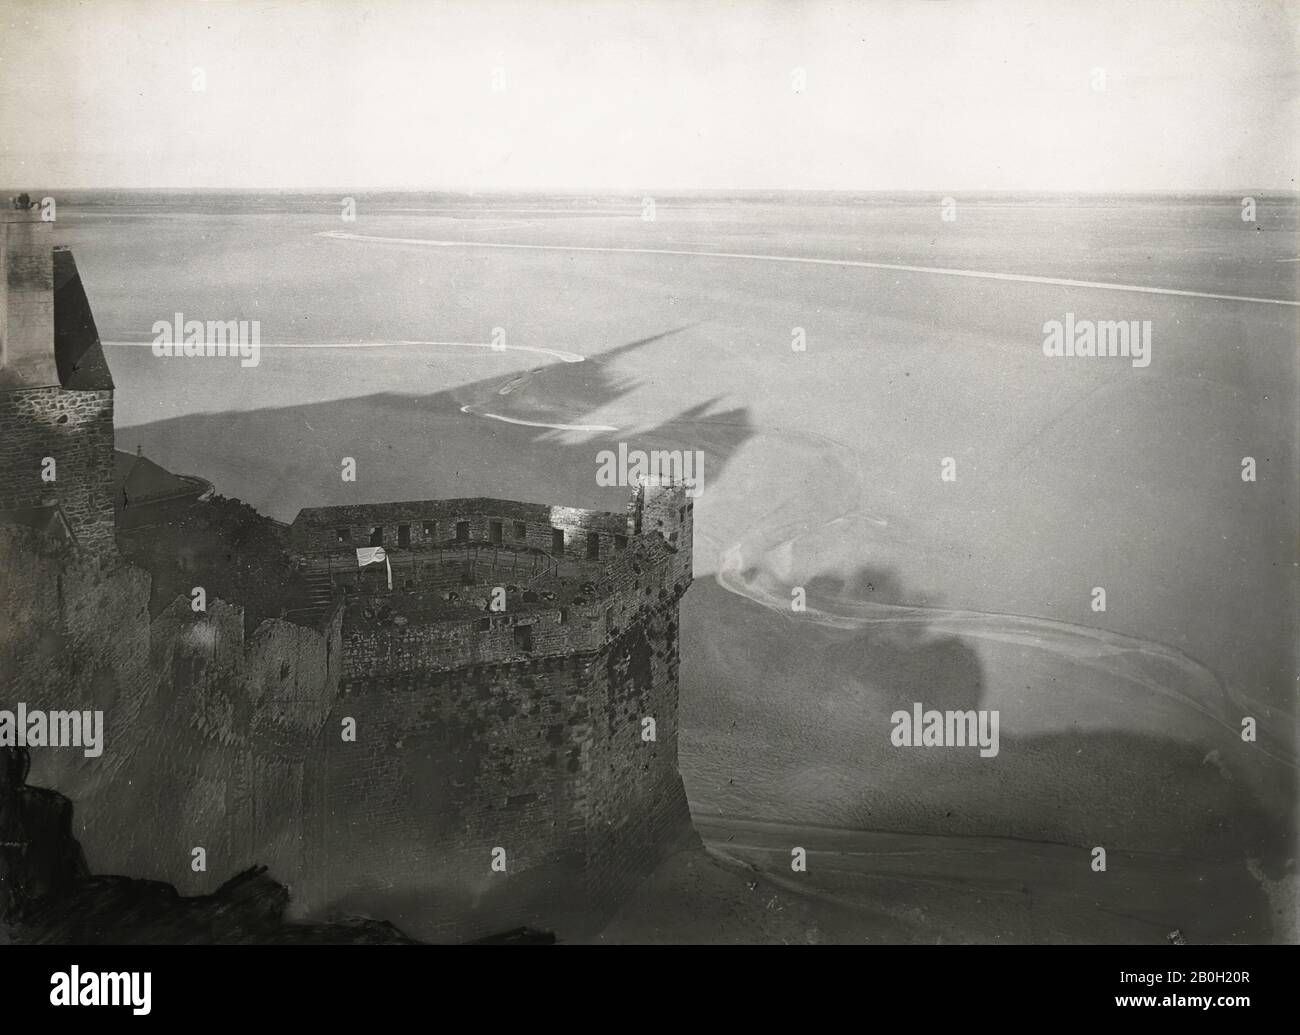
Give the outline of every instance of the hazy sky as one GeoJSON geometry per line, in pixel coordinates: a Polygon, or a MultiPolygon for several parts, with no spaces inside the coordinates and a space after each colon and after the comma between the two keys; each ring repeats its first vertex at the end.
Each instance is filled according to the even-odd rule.
{"type": "Polygon", "coordinates": [[[2,0],[0,15],[0,187],[601,188],[632,192],[674,188],[821,188],[955,191],[985,189],[1094,190],[1295,189],[1300,154],[1296,3],[1139,0],[996,2],[917,0],[849,4],[528,0],[525,4],[391,0],[95,2],[2,0]]]}

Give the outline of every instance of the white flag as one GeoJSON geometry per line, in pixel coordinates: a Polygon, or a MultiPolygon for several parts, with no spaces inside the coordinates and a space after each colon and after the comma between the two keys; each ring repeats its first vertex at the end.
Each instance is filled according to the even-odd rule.
{"type": "Polygon", "coordinates": [[[381,547],[365,547],[356,549],[358,567],[364,567],[370,564],[382,561],[386,565],[388,590],[393,589],[391,566],[385,548],[381,547]]]}

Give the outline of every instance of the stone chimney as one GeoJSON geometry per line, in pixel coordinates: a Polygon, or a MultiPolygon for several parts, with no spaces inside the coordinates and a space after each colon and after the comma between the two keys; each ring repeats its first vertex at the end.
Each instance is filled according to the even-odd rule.
{"type": "Polygon", "coordinates": [[[59,386],[54,343],[54,312],[52,222],[42,221],[39,203],[33,205],[25,194],[6,200],[0,211],[0,323],[0,390],[59,386]]]}

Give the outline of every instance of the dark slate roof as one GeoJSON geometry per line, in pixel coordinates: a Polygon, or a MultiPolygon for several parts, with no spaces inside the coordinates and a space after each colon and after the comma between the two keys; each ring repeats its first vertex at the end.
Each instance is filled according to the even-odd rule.
{"type": "Polygon", "coordinates": [[[194,483],[183,479],[143,456],[115,450],[115,492],[119,497],[124,490],[129,501],[143,501],[172,496],[194,490],[194,483]]]}
{"type": "Polygon", "coordinates": [[[55,357],[61,385],[64,389],[85,391],[112,390],[114,386],[102,349],[92,313],[71,251],[64,247],[55,247],[53,255],[54,314],[55,357]]]}

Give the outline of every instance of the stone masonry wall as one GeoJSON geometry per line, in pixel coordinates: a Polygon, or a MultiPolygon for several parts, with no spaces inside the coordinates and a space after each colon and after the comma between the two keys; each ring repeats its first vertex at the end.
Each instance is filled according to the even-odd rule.
{"type": "MultiPolygon", "coordinates": [[[[298,911],[344,907],[394,921],[416,935],[438,939],[469,937],[524,923],[556,929],[599,919],[650,869],[673,831],[690,828],[677,762],[678,602],[689,585],[690,513],[666,504],[650,510],[655,524],[609,557],[591,603],[406,625],[346,624],[339,605],[322,629],[269,620],[245,638],[242,610],[214,599],[197,615],[183,596],[149,622],[149,576],[129,565],[109,564],[23,529],[0,529],[0,561],[13,576],[0,584],[0,607],[15,620],[0,630],[1,707],[104,708],[106,716],[105,754],[93,760],[70,748],[33,750],[33,781],[77,800],[77,831],[93,869],[169,881],[185,894],[208,892],[246,865],[265,864],[292,888],[298,911]],[[520,621],[533,626],[529,650],[514,637],[520,621]],[[506,850],[506,872],[492,871],[492,849],[506,850]],[[191,869],[193,848],[206,850],[206,871],[191,869]],[[646,717],[655,719],[655,739],[642,737],[646,717]],[[342,738],[345,721],[355,725],[355,741],[342,738]]],[[[595,515],[590,527],[627,527],[621,515],[595,515]]]]}
{"type": "Polygon", "coordinates": [[[184,597],[149,622],[149,574],[128,564],[107,567],[29,529],[0,527],[0,614],[0,709],[103,710],[104,753],[94,758],[75,748],[32,748],[32,784],[57,790],[78,802],[74,830],[95,870],[165,880],[185,893],[206,893],[254,862],[269,865],[287,881],[301,876],[304,866],[303,757],[315,743],[337,690],[341,659],[341,612],[321,630],[267,620],[245,641],[241,609],[211,600],[206,617],[192,613],[184,597]],[[200,845],[208,852],[206,873],[191,869],[191,849],[200,845]]]}
{"type": "Polygon", "coordinates": [[[149,578],[146,572],[130,567],[107,569],[69,546],[22,527],[0,527],[0,615],[0,708],[13,711],[19,702],[40,710],[103,710],[105,714],[104,748],[100,758],[87,758],[76,749],[35,748],[32,752],[33,782],[78,798],[92,787],[118,785],[138,745],[149,732],[145,721],[157,680],[150,666],[149,578]]]}
{"type": "Polygon", "coordinates": [[[266,865],[288,884],[303,879],[310,863],[306,851],[308,824],[304,768],[338,692],[342,655],[340,610],[321,629],[267,619],[246,639],[243,609],[210,599],[206,613],[192,612],[188,598],[180,597],[154,620],[151,630],[151,667],[162,679],[152,717],[154,728],[168,731],[165,739],[153,741],[136,770],[137,784],[132,788],[141,801],[138,824],[113,841],[112,849],[130,874],[168,880],[185,893],[206,893],[249,865],[266,865]],[[206,851],[207,871],[191,870],[191,851],[198,846],[206,851]],[[166,832],[167,840],[159,845],[158,831],[166,832]]]}
{"type": "Polygon", "coordinates": [[[344,626],[342,695],[325,726],[320,751],[309,764],[310,812],[328,817],[313,848],[320,861],[303,904],[332,903],[390,919],[414,935],[434,939],[461,938],[522,922],[554,929],[598,921],[652,868],[673,832],[689,828],[689,814],[677,764],[678,603],[690,580],[673,581],[680,557],[657,534],[635,539],[606,570],[606,592],[591,606],[570,608],[564,623],[556,611],[529,611],[423,624],[344,626]],[[519,622],[533,625],[531,651],[521,649],[512,632],[519,622]],[[506,873],[490,869],[494,846],[507,850],[506,873]],[[643,738],[645,717],[655,719],[654,740],[643,738]],[[348,720],[355,723],[355,743],[341,736],[348,720]]]}
{"type": "Polygon", "coordinates": [[[116,554],[113,508],[114,440],[112,391],[68,391],[54,387],[0,392],[0,509],[30,508],[55,501],[59,502],[81,546],[97,556],[111,557],[116,554]],[[55,459],[55,481],[41,480],[43,458],[55,459]]]}
{"type": "Polygon", "coordinates": [[[349,683],[327,723],[321,748],[309,765],[313,813],[326,818],[318,829],[311,885],[300,889],[304,904],[337,903],[391,920],[415,936],[438,940],[469,937],[524,923],[548,924],[565,908],[580,912],[585,842],[585,802],[591,697],[601,674],[590,655],[571,656],[396,676],[371,689],[369,682],[349,683]],[[492,871],[492,849],[505,849],[505,873],[492,871]],[[343,741],[343,723],[355,721],[356,742],[343,741]]]}
{"type": "Polygon", "coordinates": [[[587,878],[592,897],[615,905],[652,869],[674,834],[689,831],[689,813],[683,784],[678,771],[679,601],[687,586],[652,590],[607,646],[603,654],[603,700],[594,702],[587,835],[591,864],[587,878]],[[654,740],[650,739],[644,720],[654,719],[654,740]]]}

